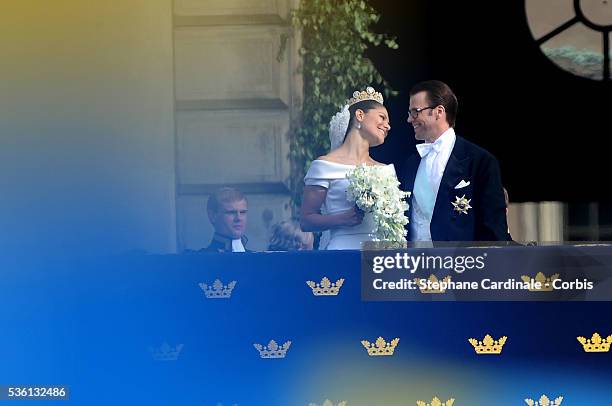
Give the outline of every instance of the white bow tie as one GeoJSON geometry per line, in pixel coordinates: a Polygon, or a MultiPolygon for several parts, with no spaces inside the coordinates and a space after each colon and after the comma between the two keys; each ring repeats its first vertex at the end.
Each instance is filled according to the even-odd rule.
{"type": "Polygon", "coordinates": [[[422,159],[432,151],[432,150],[438,153],[442,147],[441,143],[437,143],[433,142],[435,143],[425,143],[417,144],[416,147],[418,152],[422,159]]]}

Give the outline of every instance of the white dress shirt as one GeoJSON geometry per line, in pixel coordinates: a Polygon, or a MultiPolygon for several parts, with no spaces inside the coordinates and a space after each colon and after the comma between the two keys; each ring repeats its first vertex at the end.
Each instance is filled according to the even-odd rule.
{"type": "MultiPolygon", "coordinates": [[[[418,171],[425,171],[434,196],[436,198],[445,168],[452,152],[455,142],[456,136],[453,128],[449,128],[433,143],[428,143],[420,144],[416,146],[421,158],[418,171]]],[[[419,204],[417,199],[413,199],[411,230],[410,240],[415,241],[431,241],[431,234],[430,230],[431,218],[423,208],[419,204]]]]}

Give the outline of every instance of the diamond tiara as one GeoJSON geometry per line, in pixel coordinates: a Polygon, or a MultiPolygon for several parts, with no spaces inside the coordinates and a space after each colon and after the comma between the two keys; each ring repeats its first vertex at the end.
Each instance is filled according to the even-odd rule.
{"type": "Polygon", "coordinates": [[[365,91],[354,91],[353,96],[346,102],[349,107],[359,102],[366,100],[373,100],[383,105],[383,97],[380,92],[376,92],[374,88],[370,86],[368,86],[365,91]]]}

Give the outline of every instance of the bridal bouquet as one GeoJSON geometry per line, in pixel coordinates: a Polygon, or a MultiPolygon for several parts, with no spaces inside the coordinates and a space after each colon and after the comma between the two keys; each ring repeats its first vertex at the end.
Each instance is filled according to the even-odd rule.
{"type": "Polygon", "coordinates": [[[399,180],[383,166],[368,166],[363,163],[346,174],[349,184],[347,191],[347,199],[353,202],[363,211],[372,213],[375,225],[372,235],[375,241],[386,241],[400,243],[406,242],[406,231],[404,227],[409,221],[404,212],[408,210],[408,204],[404,199],[410,196],[410,192],[404,192],[399,189],[399,180]]]}

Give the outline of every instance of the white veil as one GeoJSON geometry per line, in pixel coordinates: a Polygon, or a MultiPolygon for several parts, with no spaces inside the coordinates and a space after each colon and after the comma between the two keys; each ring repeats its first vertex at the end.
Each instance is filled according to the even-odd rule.
{"type": "Polygon", "coordinates": [[[335,149],[343,143],[346,132],[349,124],[350,118],[349,107],[346,103],[339,112],[334,115],[330,121],[329,128],[330,147],[330,151],[335,149]]]}

